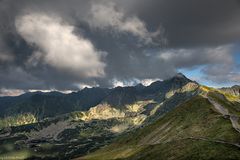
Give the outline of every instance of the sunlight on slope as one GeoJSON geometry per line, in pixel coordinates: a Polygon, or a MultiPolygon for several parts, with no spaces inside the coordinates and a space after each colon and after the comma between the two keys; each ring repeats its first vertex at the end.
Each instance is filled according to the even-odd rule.
{"type": "Polygon", "coordinates": [[[12,126],[18,126],[27,124],[36,123],[38,121],[36,116],[30,113],[25,113],[27,114],[20,114],[15,116],[11,116],[0,119],[0,128],[2,128],[12,126]]]}
{"type": "Polygon", "coordinates": [[[187,152],[189,157],[195,157],[201,155],[203,159],[210,151],[214,156],[221,155],[227,159],[232,156],[240,158],[240,153],[236,151],[239,149],[235,147],[235,143],[239,143],[240,135],[233,128],[230,121],[214,110],[214,106],[205,97],[197,96],[176,108],[154,123],[141,129],[137,129],[134,133],[128,133],[121,137],[112,144],[82,158],[85,159],[122,159],[128,158],[133,159],[141,155],[143,159],[159,158],[160,156],[156,156],[157,153],[162,153],[162,158],[165,159],[176,159],[180,157],[185,157],[187,152]],[[200,149],[202,147],[207,147],[208,151],[200,149]],[[150,158],[148,153],[155,155],[150,158]],[[230,153],[227,155],[222,155],[225,152],[230,153]],[[207,141],[204,141],[200,138],[206,138],[207,141]],[[223,141],[225,143],[218,143],[219,140],[223,141]],[[233,146],[230,150],[228,145],[233,146]],[[154,148],[154,153],[150,152],[154,148]],[[167,152],[162,152],[163,148],[167,152]],[[180,149],[179,146],[185,146],[180,149]],[[126,152],[131,150],[131,152],[126,152]],[[125,154],[125,152],[129,153],[125,154]]]}

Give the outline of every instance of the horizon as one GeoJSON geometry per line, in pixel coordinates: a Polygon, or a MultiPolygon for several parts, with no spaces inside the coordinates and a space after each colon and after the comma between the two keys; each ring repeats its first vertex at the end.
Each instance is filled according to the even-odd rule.
{"type": "MultiPolygon", "coordinates": [[[[96,86],[90,87],[92,86],[87,86],[78,90],[69,90],[63,91],[54,89],[46,90],[31,90],[19,92],[20,93],[13,92],[10,94],[8,94],[9,92],[5,92],[8,93],[5,95],[1,95],[0,93],[0,97],[13,97],[22,95],[26,93],[38,93],[36,92],[45,93],[58,92],[63,94],[67,94],[76,93],[85,89],[100,88],[107,88],[105,87],[96,86]]],[[[223,86],[217,86],[219,87],[209,85],[205,85],[200,83],[196,80],[190,78],[186,75],[181,72],[178,72],[177,74],[171,77],[170,78],[170,79],[178,75],[178,74],[182,74],[184,76],[188,79],[193,80],[191,81],[196,81],[199,85],[204,86],[206,86],[217,89],[222,88],[230,88],[234,86],[240,86],[239,84],[235,84],[223,86]]],[[[149,86],[153,83],[159,81],[164,81],[168,79],[163,80],[157,79],[159,80],[152,81],[151,83],[145,84],[141,83],[141,82],[133,84],[128,85],[124,85],[122,84],[118,86],[114,86],[106,89],[113,89],[119,87],[134,87],[140,84],[144,86],[145,87],[149,86]]]]}

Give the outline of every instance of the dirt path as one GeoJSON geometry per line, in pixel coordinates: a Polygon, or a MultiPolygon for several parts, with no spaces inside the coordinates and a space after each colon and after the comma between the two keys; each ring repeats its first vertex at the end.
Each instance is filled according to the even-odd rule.
{"type": "Polygon", "coordinates": [[[237,115],[231,114],[229,113],[228,109],[227,109],[221,105],[219,104],[215,101],[209,98],[208,97],[209,102],[214,106],[216,110],[224,116],[229,116],[229,118],[231,122],[233,127],[236,131],[240,133],[240,124],[238,122],[239,117],[237,115]]]}
{"type": "Polygon", "coordinates": [[[218,140],[212,140],[205,138],[198,138],[194,137],[190,137],[187,139],[196,140],[200,140],[210,142],[218,143],[232,145],[237,147],[240,148],[240,144],[227,142],[226,141],[218,140]]]}

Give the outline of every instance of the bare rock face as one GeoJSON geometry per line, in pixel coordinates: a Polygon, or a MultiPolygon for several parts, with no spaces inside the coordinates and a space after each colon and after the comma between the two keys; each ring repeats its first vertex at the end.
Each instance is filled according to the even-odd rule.
{"type": "Polygon", "coordinates": [[[125,116],[125,113],[115,108],[114,108],[107,104],[100,104],[95,107],[90,108],[90,110],[84,113],[83,118],[82,116],[82,120],[86,120],[99,119],[104,119],[117,118],[121,118],[125,116]]]}

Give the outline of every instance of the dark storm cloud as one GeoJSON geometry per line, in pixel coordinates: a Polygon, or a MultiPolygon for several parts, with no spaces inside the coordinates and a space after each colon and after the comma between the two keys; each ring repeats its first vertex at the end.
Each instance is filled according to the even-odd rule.
{"type": "Polygon", "coordinates": [[[153,79],[157,78],[164,79],[176,73],[179,68],[191,68],[204,65],[203,73],[210,79],[216,82],[223,82],[227,80],[239,82],[239,73],[235,72],[236,65],[233,59],[233,49],[240,37],[240,4],[238,0],[180,0],[123,0],[119,1],[115,0],[70,0],[66,1],[62,0],[22,0],[21,2],[14,0],[1,0],[0,6],[0,88],[21,89],[49,89],[53,88],[61,90],[77,89],[86,85],[95,86],[111,86],[114,79],[121,81],[130,81],[134,79],[153,79]],[[70,45],[84,43],[88,43],[86,56],[91,56],[95,60],[88,64],[80,65],[84,63],[75,51],[86,51],[86,48],[79,48],[80,45],[70,45]],[[71,43],[67,43],[66,38],[58,39],[50,34],[55,32],[50,26],[62,29],[55,34],[71,38],[71,43]],[[63,57],[71,51],[69,58],[77,56],[79,61],[74,62],[63,57]],[[216,70],[216,66],[224,68],[221,72],[216,70]],[[60,52],[54,59],[55,52],[60,52]],[[53,49],[56,44],[59,50],[53,49]],[[30,32],[33,27],[36,32],[30,32]],[[63,52],[67,47],[69,52],[63,52]],[[44,30],[43,34],[37,32],[44,30]],[[76,41],[75,37],[81,39],[76,41]],[[36,27],[35,23],[40,23],[36,27]],[[98,69],[96,73],[92,72],[98,69]]]}
{"type": "Polygon", "coordinates": [[[175,0],[151,0],[147,1],[141,0],[136,3],[128,10],[136,11],[141,18],[148,24],[153,27],[159,26],[161,24],[165,29],[166,35],[169,42],[169,47],[190,47],[202,45],[214,46],[239,41],[240,33],[240,23],[239,19],[240,13],[240,0],[228,0],[230,1],[222,0],[183,0],[179,1],[175,0]]]}

